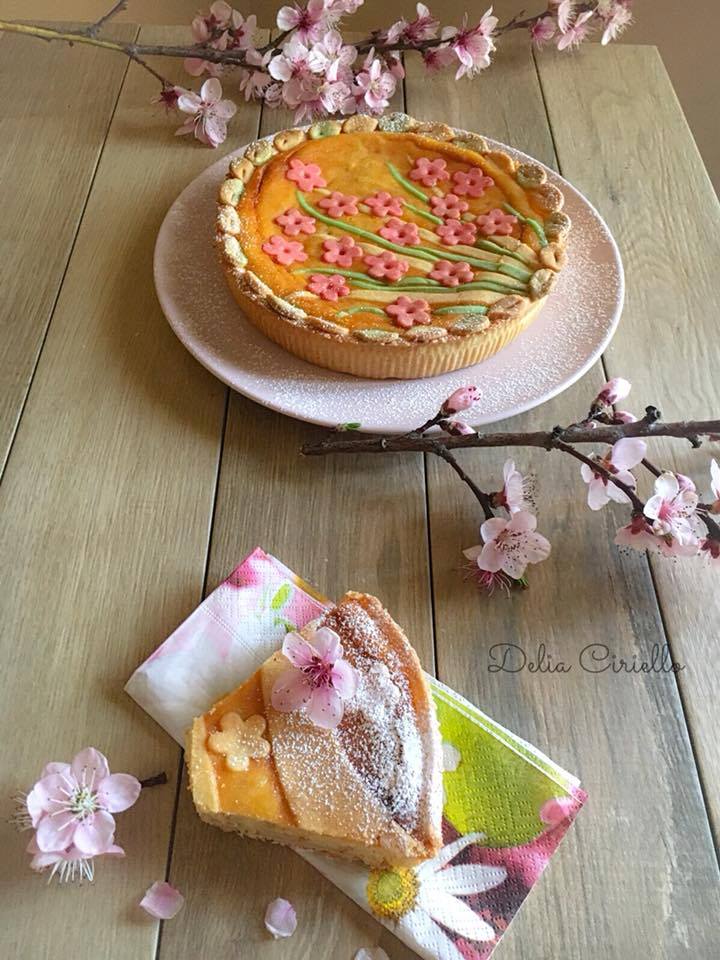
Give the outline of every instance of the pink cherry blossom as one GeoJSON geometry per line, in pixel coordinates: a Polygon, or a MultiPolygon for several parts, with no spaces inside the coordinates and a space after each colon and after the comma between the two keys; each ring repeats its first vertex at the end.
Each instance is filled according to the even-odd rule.
{"type": "Polygon", "coordinates": [[[142,909],[155,919],[168,920],[175,917],[184,904],[184,897],[175,887],[164,881],[155,881],[148,889],[139,904],[142,909]]]}
{"type": "Polygon", "coordinates": [[[597,395],[596,402],[610,405],[614,405],[619,401],[627,398],[631,390],[632,384],[624,378],[616,377],[605,383],[597,395]]]}
{"type": "Polygon", "coordinates": [[[477,564],[477,560],[482,550],[482,544],[462,551],[468,563],[464,564],[465,579],[470,579],[483,591],[489,595],[493,595],[496,589],[501,589],[509,595],[510,590],[516,586],[523,585],[521,581],[516,581],[501,570],[495,571],[482,570],[477,564]]]}
{"type": "Polygon", "coordinates": [[[489,8],[475,27],[467,27],[468,17],[466,13],[459,31],[444,31],[444,35],[450,40],[450,45],[460,64],[455,76],[457,80],[465,76],[472,77],[480,71],[490,65],[490,56],[496,47],[491,36],[499,20],[492,13],[492,8],[489,8]]]}
{"type": "Polygon", "coordinates": [[[559,30],[563,33],[567,31],[571,23],[573,15],[575,12],[575,6],[576,0],[550,0],[550,5],[558,8],[556,12],[559,30]]]}
{"type": "Polygon", "coordinates": [[[295,119],[297,123],[309,121],[316,117],[339,112],[344,106],[351,92],[348,84],[344,82],[332,82],[319,75],[309,74],[294,78],[282,85],[281,92],[283,101],[288,107],[295,108],[295,119]]]}
{"type": "Polygon", "coordinates": [[[353,46],[344,44],[341,34],[336,30],[330,30],[324,34],[322,40],[312,46],[309,59],[310,68],[313,72],[326,75],[329,80],[333,81],[345,76],[350,66],[357,57],[357,49],[353,46]]]}
{"type": "MultiPolygon", "coordinates": [[[[637,482],[630,469],[638,465],[646,454],[646,443],[642,439],[624,438],[615,443],[607,452],[604,457],[594,457],[596,462],[619,480],[634,490],[637,482]]],[[[581,476],[589,484],[587,502],[591,510],[599,510],[611,500],[620,503],[629,503],[626,493],[600,473],[593,470],[586,463],[581,466],[581,476]]]]}
{"type": "Polygon", "coordinates": [[[338,635],[328,627],[320,627],[306,640],[299,633],[289,632],[285,637],[281,651],[293,665],[278,677],[274,685],[271,696],[272,707],[281,712],[294,712],[304,707],[310,720],[316,725],[328,729],[334,729],[341,722],[344,710],[344,702],[354,697],[357,686],[357,675],[350,663],[343,659],[343,649],[338,635]]]}
{"type": "Polygon", "coordinates": [[[547,16],[535,21],[530,29],[530,33],[533,44],[538,47],[541,47],[555,36],[556,24],[552,17],[547,16]]]}
{"type": "Polygon", "coordinates": [[[699,548],[700,555],[712,566],[720,566],[720,540],[710,537],[700,539],[699,548]]]}
{"type": "Polygon", "coordinates": [[[578,45],[585,39],[588,34],[590,27],[590,22],[593,17],[593,11],[585,11],[577,16],[572,23],[568,24],[567,29],[562,31],[557,43],[557,49],[561,51],[578,45]]]}
{"type": "Polygon", "coordinates": [[[178,109],[190,115],[181,127],[176,130],[176,135],[194,134],[198,140],[214,148],[224,141],[227,135],[227,122],[236,112],[236,105],[229,100],[222,100],[222,86],[216,78],[210,78],[202,86],[199,94],[185,90],[178,98],[178,109]]]}
{"type": "Polygon", "coordinates": [[[326,187],[327,183],[322,174],[321,168],[316,163],[305,163],[296,157],[290,160],[288,168],[285,175],[287,179],[295,182],[301,191],[311,191],[317,188],[322,188],[326,187]]]}
{"type": "Polygon", "coordinates": [[[633,515],[630,523],[622,527],[617,531],[614,541],[617,546],[630,548],[642,552],[647,551],[666,557],[687,557],[696,555],[698,551],[698,544],[695,540],[683,545],[670,535],[658,536],[648,520],[644,515],[638,513],[633,515]]]}
{"type": "Polygon", "coordinates": [[[285,235],[293,237],[301,233],[309,235],[314,234],[316,229],[316,222],[314,218],[303,213],[296,208],[289,208],[283,213],[274,218],[274,222],[281,226],[285,235]]]}
{"type": "Polygon", "coordinates": [[[481,535],[483,545],[464,551],[465,557],[475,561],[480,569],[493,573],[501,571],[516,580],[522,577],[528,564],[540,562],[550,556],[551,546],[547,539],[536,532],[537,520],[531,512],[520,511],[513,514],[509,520],[497,517],[486,520],[481,527],[481,535]]]}
{"type": "Polygon", "coordinates": [[[428,302],[422,299],[412,299],[406,296],[402,295],[386,307],[386,312],[397,326],[408,330],[417,324],[429,324],[431,320],[430,308],[428,302]]]}
{"type": "Polygon", "coordinates": [[[535,490],[536,480],[534,475],[524,476],[516,469],[514,461],[510,459],[505,462],[503,469],[503,487],[501,491],[493,496],[494,505],[504,507],[511,514],[523,511],[533,512],[535,508],[535,490]]]}
{"type": "Polygon", "coordinates": [[[619,424],[637,422],[637,417],[630,412],[619,410],[621,411],[615,411],[612,415],[613,422],[619,424]]]}
{"type": "Polygon", "coordinates": [[[469,204],[453,193],[449,193],[441,197],[433,196],[430,197],[430,206],[433,213],[437,216],[459,219],[461,214],[469,209],[469,204]]]}
{"type": "Polygon", "coordinates": [[[295,262],[301,262],[306,260],[308,256],[300,242],[287,239],[279,234],[275,234],[262,244],[262,250],[266,253],[277,263],[284,266],[287,266],[295,262]]]}
{"type": "Polygon", "coordinates": [[[35,837],[39,851],[43,853],[60,853],[75,847],[84,858],[105,854],[114,844],[115,821],[112,814],[126,810],[136,802],[141,790],[140,781],[128,774],[110,774],[106,757],[94,748],[87,748],[76,755],[70,764],[53,764],[50,773],[47,767],[28,795],[26,801],[27,809],[36,832],[35,837]]]}
{"type": "Polygon", "coordinates": [[[466,171],[458,170],[453,173],[453,188],[456,194],[463,196],[467,195],[477,198],[483,196],[486,190],[494,186],[495,182],[492,177],[486,175],[481,168],[475,167],[466,171]]]}
{"type": "Polygon", "coordinates": [[[474,244],[477,234],[477,226],[472,222],[466,222],[455,219],[448,219],[445,223],[436,227],[436,232],[444,244],[453,246],[460,243],[465,244],[474,244]]]}
{"type": "Polygon", "coordinates": [[[409,267],[407,262],[398,258],[391,252],[386,250],[377,255],[365,255],[364,262],[368,267],[368,274],[372,277],[379,279],[387,279],[394,282],[400,279],[408,271],[409,267]]]}
{"type": "Polygon", "coordinates": [[[39,847],[34,833],[25,851],[31,855],[30,868],[38,873],[50,870],[48,882],[56,878],[61,883],[93,881],[95,862],[98,856],[121,858],[125,856],[123,849],[115,844],[110,845],[102,854],[87,855],[73,845],[62,851],[42,852],[39,847]]]}
{"type": "Polygon", "coordinates": [[[265,927],[274,939],[288,938],[294,933],[297,927],[297,918],[295,909],[290,902],[281,897],[272,901],[267,908],[264,919],[265,927]]]}
{"type": "Polygon", "coordinates": [[[440,412],[448,414],[453,414],[470,409],[478,400],[480,395],[478,388],[474,385],[457,388],[443,403],[440,412]]]}
{"type": "Polygon", "coordinates": [[[517,219],[514,215],[508,214],[496,207],[487,213],[477,217],[476,222],[481,233],[486,236],[501,235],[511,235],[514,227],[517,223],[517,219]]]}
{"type": "Polygon", "coordinates": [[[178,102],[180,95],[186,91],[182,88],[178,86],[168,85],[164,85],[160,92],[156,97],[152,98],[151,102],[163,105],[167,113],[174,109],[177,109],[178,102]]]}
{"type": "Polygon", "coordinates": [[[453,287],[462,283],[468,283],[472,281],[474,275],[471,266],[465,262],[452,262],[445,260],[439,260],[435,262],[432,270],[429,274],[430,278],[440,281],[444,286],[453,287]]]}
{"type": "Polygon", "coordinates": [[[631,24],[633,17],[629,6],[630,0],[600,0],[596,11],[605,24],[600,44],[605,45],[614,40],[631,24]]]}
{"type": "Polygon", "coordinates": [[[323,241],[323,247],[322,260],[327,263],[335,264],[344,267],[352,266],[353,260],[362,258],[363,254],[362,248],[356,243],[352,237],[344,235],[338,239],[332,238],[328,238],[323,241]]]}
{"type": "Polygon", "coordinates": [[[455,55],[452,49],[448,46],[438,46],[426,49],[422,53],[423,64],[429,72],[434,72],[443,69],[451,64],[455,59],[455,55]]]}
{"type": "Polygon", "coordinates": [[[420,239],[417,225],[392,217],[378,230],[378,234],[385,239],[404,245],[414,246],[420,244],[420,239]]]}
{"type": "Polygon", "coordinates": [[[312,40],[318,40],[323,33],[325,8],[323,0],[308,0],[307,5],[303,7],[296,3],[291,6],[283,6],[278,12],[276,22],[279,29],[283,31],[294,30],[296,35],[303,41],[312,40]]]}
{"type": "Polygon", "coordinates": [[[352,216],[358,213],[357,203],[359,199],[355,196],[347,195],[337,191],[332,191],[330,195],[318,201],[318,206],[322,209],[326,210],[330,217],[352,216]]]}
{"type": "Polygon", "coordinates": [[[432,16],[427,6],[421,3],[417,3],[416,8],[417,16],[415,20],[409,22],[404,19],[399,20],[388,29],[385,34],[387,41],[391,43],[401,42],[416,44],[435,37],[440,26],[439,21],[432,16]]]}
{"type": "Polygon", "coordinates": [[[714,499],[713,503],[710,505],[709,512],[713,514],[720,514],[720,466],[717,461],[713,458],[710,465],[711,483],[711,488],[714,499]]]}
{"type": "Polygon", "coordinates": [[[239,80],[238,89],[243,95],[245,100],[249,101],[254,98],[264,97],[269,104],[268,90],[273,86],[272,78],[265,70],[269,65],[271,54],[270,50],[263,55],[258,50],[250,49],[246,52],[246,61],[250,64],[264,69],[254,70],[239,68],[238,73],[239,80]]]}
{"type": "Polygon", "coordinates": [[[696,543],[695,519],[698,497],[694,490],[687,489],[681,490],[678,478],[670,472],[665,472],[656,478],[654,486],[655,493],[645,504],[644,515],[652,521],[653,532],[660,536],[669,535],[683,545],[696,543]]]}
{"type": "Polygon", "coordinates": [[[409,175],[412,180],[417,181],[426,186],[434,186],[439,182],[449,179],[446,162],[443,158],[432,159],[425,157],[421,157],[416,159],[415,163],[409,175]]]}
{"type": "Polygon", "coordinates": [[[307,289],[311,292],[317,295],[322,299],[328,301],[336,301],[341,297],[346,296],[351,292],[344,277],[339,274],[310,274],[307,289]]]}
{"type": "Polygon", "coordinates": [[[293,35],[282,47],[280,53],[270,59],[268,66],[268,73],[276,80],[286,83],[292,79],[302,77],[311,72],[311,54],[310,49],[297,35],[293,35]]]}
{"type": "Polygon", "coordinates": [[[379,113],[383,111],[389,106],[389,102],[395,91],[397,82],[396,77],[392,71],[386,69],[384,62],[379,58],[374,58],[374,54],[371,50],[362,69],[356,76],[353,90],[357,101],[361,102],[374,113],[379,113]]]}
{"type": "Polygon", "coordinates": [[[390,214],[400,217],[404,211],[404,207],[402,198],[397,196],[392,196],[388,191],[379,191],[373,195],[365,198],[362,202],[369,207],[373,215],[379,217],[384,217],[390,214]]]}

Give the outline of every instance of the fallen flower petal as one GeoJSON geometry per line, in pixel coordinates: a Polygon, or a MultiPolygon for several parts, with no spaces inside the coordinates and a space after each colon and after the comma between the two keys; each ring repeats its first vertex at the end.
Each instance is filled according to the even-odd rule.
{"type": "Polygon", "coordinates": [[[297,918],[295,909],[290,902],[282,898],[277,898],[268,905],[265,915],[264,924],[269,933],[276,939],[287,938],[293,935],[297,926],[297,918]]]}
{"type": "Polygon", "coordinates": [[[164,920],[173,919],[184,905],[184,896],[170,884],[164,881],[157,881],[149,887],[139,905],[151,916],[157,919],[164,920]]]}

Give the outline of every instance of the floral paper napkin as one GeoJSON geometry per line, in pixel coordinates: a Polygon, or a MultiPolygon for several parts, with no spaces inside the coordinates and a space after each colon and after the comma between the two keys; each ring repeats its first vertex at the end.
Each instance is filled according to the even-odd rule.
{"type": "MultiPolygon", "coordinates": [[[[565,834],[586,798],[577,780],[530,745],[497,724],[446,686],[431,678],[443,743],[444,773],[443,849],[437,857],[417,867],[376,870],[303,851],[297,852],[426,960],[485,960],[489,956],[565,834]]],[[[280,647],[286,629],[298,629],[320,614],[328,602],[278,560],[257,548],[229,576],[134,673],[125,687],[129,695],[181,744],[192,720],[244,680],[280,647]]]]}

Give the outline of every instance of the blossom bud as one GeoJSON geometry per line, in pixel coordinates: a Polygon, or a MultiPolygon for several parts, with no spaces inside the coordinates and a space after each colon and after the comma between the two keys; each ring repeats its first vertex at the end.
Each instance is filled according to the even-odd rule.
{"type": "Polygon", "coordinates": [[[629,395],[631,388],[631,383],[625,379],[621,378],[611,378],[602,388],[597,397],[597,401],[607,404],[612,405],[625,398],[629,395]]]}
{"type": "Polygon", "coordinates": [[[476,402],[479,397],[479,392],[476,386],[469,386],[456,389],[444,402],[441,408],[442,413],[453,414],[468,409],[476,402]]]}
{"type": "Polygon", "coordinates": [[[441,422],[442,429],[452,435],[461,436],[468,435],[472,435],[477,432],[467,424],[461,421],[455,420],[446,420],[441,422]]]}
{"type": "Polygon", "coordinates": [[[632,414],[626,411],[616,411],[613,418],[615,423],[630,423],[637,422],[637,418],[632,414]]]}

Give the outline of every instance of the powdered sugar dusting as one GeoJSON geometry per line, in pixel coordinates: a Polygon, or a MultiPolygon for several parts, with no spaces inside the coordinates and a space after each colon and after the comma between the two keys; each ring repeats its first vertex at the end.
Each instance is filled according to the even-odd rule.
{"type": "MultiPolygon", "coordinates": [[[[494,357],[473,367],[432,378],[410,381],[373,381],[328,371],[299,360],[263,336],[245,318],[227,288],[212,241],[215,225],[217,187],[225,174],[229,160],[227,156],[208,168],[182,193],[169,212],[159,233],[155,254],[155,282],[161,305],[176,333],[189,350],[219,378],[242,393],[282,413],[329,426],[344,422],[360,422],[362,430],[395,433],[405,432],[433,415],[444,398],[465,383],[478,384],[481,396],[472,418],[474,425],[490,423],[527,410],[552,397],[575,382],[596,360],[613,334],[622,306],[624,291],[621,258],[605,224],[582,195],[550,169],[547,179],[562,189],[573,225],[569,240],[568,261],[540,314],[525,332],[494,357]]],[[[524,162],[536,162],[520,152],[494,141],[487,142],[524,162]]]]}

